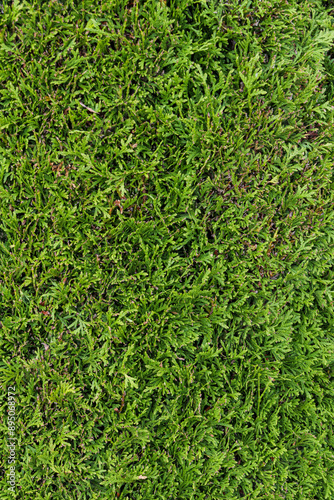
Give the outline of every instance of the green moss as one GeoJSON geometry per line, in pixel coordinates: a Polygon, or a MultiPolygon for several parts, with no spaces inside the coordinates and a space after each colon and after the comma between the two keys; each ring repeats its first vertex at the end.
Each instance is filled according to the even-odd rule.
{"type": "MultiPolygon", "coordinates": [[[[15,385],[16,499],[154,499],[189,500],[332,499],[334,494],[333,381],[334,345],[333,298],[333,66],[334,10],[330,2],[310,1],[130,1],[57,1],[5,2],[0,19],[0,335],[1,429],[7,437],[8,388],[15,385]]],[[[1,498],[12,498],[9,488],[8,438],[1,443],[1,498]]]]}

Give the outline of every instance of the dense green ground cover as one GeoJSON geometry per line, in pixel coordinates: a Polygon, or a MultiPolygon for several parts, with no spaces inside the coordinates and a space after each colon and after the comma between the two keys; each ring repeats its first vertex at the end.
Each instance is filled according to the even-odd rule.
{"type": "Polygon", "coordinates": [[[16,499],[169,499],[176,500],[295,499],[334,499],[334,396],[333,247],[334,238],[333,179],[334,12],[330,2],[310,1],[133,1],[116,0],[38,1],[5,3],[0,19],[0,353],[1,499],[13,498],[8,485],[8,431],[9,387],[15,386],[15,448],[16,499]]]}

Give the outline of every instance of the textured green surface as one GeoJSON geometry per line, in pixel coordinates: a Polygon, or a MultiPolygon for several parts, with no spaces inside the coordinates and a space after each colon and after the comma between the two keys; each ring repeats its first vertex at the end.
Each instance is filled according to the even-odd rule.
{"type": "Polygon", "coordinates": [[[331,2],[309,1],[136,1],[40,1],[5,3],[0,19],[0,355],[1,499],[8,499],[7,387],[16,386],[16,495],[17,499],[229,500],[233,499],[334,499],[333,377],[334,373],[333,271],[334,215],[333,209],[334,13],[331,2]]]}

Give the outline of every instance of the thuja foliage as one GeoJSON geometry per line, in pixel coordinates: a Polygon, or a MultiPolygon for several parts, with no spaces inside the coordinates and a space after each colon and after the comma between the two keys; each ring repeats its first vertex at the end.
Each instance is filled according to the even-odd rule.
{"type": "Polygon", "coordinates": [[[103,0],[25,1],[3,2],[0,19],[0,311],[1,499],[114,499],[141,500],[334,499],[334,444],[333,199],[334,8],[331,2],[304,0],[207,1],[201,0],[147,1],[103,0]],[[8,488],[8,386],[16,387],[16,493],[8,488]]]}

